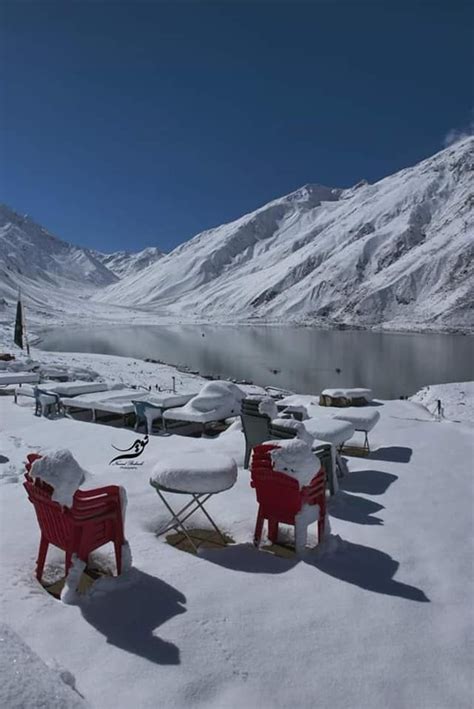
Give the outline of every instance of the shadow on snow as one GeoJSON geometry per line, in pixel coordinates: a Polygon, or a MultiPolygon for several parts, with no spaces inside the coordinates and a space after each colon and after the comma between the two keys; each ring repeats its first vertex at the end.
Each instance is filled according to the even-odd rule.
{"type": "Polygon", "coordinates": [[[394,596],[418,602],[429,602],[429,599],[421,589],[398,581],[393,578],[399,568],[399,563],[386,553],[376,549],[330,537],[328,541],[337,541],[335,551],[314,550],[307,552],[301,560],[297,558],[282,558],[270,553],[258,550],[250,544],[238,544],[222,550],[203,550],[199,555],[211,562],[234,571],[249,573],[274,574],[285,573],[299,563],[305,563],[324,573],[345,582],[375,593],[394,596]]]}
{"type": "Polygon", "coordinates": [[[370,525],[383,525],[383,521],[381,518],[372,516],[374,514],[384,509],[384,506],[370,500],[354,495],[349,494],[341,489],[338,494],[329,501],[328,508],[330,516],[343,520],[359,524],[370,525]]]}
{"type": "Polygon", "coordinates": [[[341,489],[350,493],[359,493],[373,495],[380,495],[384,494],[390,485],[398,479],[396,475],[376,470],[356,470],[347,474],[339,482],[341,489]]]}
{"type": "Polygon", "coordinates": [[[407,463],[410,461],[413,452],[411,448],[400,446],[390,446],[386,447],[382,447],[370,452],[370,460],[374,460],[390,462],[407,463]]]}
{"type": "Polygon", "coordinates": [[[167,665],[176,665],[180,663],[179,647],[154,635],[154,630],[175,616],[187,612],[183,605],[186,601],[185,596],[174,588],[160,579],[134,568],[130,571],[132,583],[116,587],[103,593],[98,591],[79,606],[85,620],[106,638],[107,642],[130,653],[135,654],[158,664],[167,665]]]}

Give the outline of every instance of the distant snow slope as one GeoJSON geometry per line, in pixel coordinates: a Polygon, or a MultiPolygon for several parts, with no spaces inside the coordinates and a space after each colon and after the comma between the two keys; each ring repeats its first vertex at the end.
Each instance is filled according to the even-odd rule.
{"type": "Polygon", "coordinates": [[[26,288],[30,282],[50,287],[62,288],[72,284],[82,289],[87,288],[101,287],[117,281],[117,277],[100,262],[89,250],[72,245],[55,237],[27,216],[21,216],[6,206],[0,204],[0,263],[1,275],[0,286],[2,291],[17,290],[18,285],[24,284],[26,288]]]}
{"type": "Polygon", "coordinates": [[[40,325],[73,322],[77,324],[89,324],[94,321],[116,319],[122,320],[131,317],[131,313],[121,312],[112,306],[105,306],[90,301],[90,296],[98,289],[118,281],[121,273],[132,273],[143,268],[161,255],[158,249],[150,248],[135,254],[122,252],[106,255],[72,245],[57,238],[27,216],[21,216],[5,205],[0,205],[0,333],[5,328],[10,329],[15,316],[16,301],[20,287],[26,308],[26,317],[30,331],[40,325]]]}
{"type": "Polygon", "coordinates": [[[449,420],[466,424],[474,427],[474,382],[459,382],[426,386],[409,398],[412,401],[421,404],[432,413],[437,413],[437,402],[441,401],[442,417],[449,420]]]}
{"type": "Polygon", "coordinates": [[[474,276],[474,175],[473,138],[467,138],[411,168],[405,169],[372,185],[363,182],[350,189],[340,190],[308,185],[233,222],[201,233],[140,273],[108,287],[94,296],[95,300],[137,305],[156,304],[170,313],[221,319],[302,320],[316,322],[339,322],[364,326],[384,326],[390,328],[469,328],[473,326],[474,276]]]}
{"type": "Polygon", "coordinates": [[[27,217],[21,217],[7,207],[0,207],[0,327],[11,327],[18,287],[22,288],[30,323],[113,321],[151,322],[184,320],[298,322],[408,330],[474,330],[474,138],[468,138],[415,165],[371,185],[363,182],[346,191],[310,184],[228,224],[203,232],[165,256],[154,247],[135,254],[120,252],[108,255],[73,246],[57,239],[27,217]]]}
{"type": "Polygon", "coordinates": [[[94,256],[120,279],[130,276],[141,271],[154,263],[163,257],[163,253],[157,247],[148,247],[143,250],[136,253],[124,251],[120,251],[109,254],[94,251],[94,256]]]}

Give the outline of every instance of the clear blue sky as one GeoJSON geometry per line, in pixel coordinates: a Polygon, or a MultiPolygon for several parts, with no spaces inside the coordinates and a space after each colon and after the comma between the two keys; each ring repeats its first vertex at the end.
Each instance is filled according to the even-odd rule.
{"type": "Polygon", "coordinates": [[[167,251],[202,230],[233,219],[308,182],[347,187],[362,178],[373,181],[438,151],[450,129],[464,129],[472,118],[472,8],[468,0],[392,0],[289,2],[93,2],[1,1],[1,200],[22,213],[28,213],[62,239],[107,251],[156,245],[167,251]]]}

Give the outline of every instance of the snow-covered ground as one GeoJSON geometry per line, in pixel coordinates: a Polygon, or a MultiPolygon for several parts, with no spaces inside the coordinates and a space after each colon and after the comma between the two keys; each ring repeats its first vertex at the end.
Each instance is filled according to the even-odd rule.
{"type": "MultiPolygon", "coordinates": [[[[2,673],[14,671],[13,657],[23,658],[18,683],[26,702],[15,705],[10,685],[0,676],[0,705],[36,709],[26,675],[46,663],[52,670],[51,676],[44,671],[46,697],[61,673],[77,688],[64,687],[70,697],[44,706],[80,706],[82,700],[96,709],[139,707],[234,709],[260,709],[330,707],[336,709],[443,709],[472,707],[473,623],[473,429],[460,421],[464,410],[472,409],[473,384],[442,385],[446,419],[439,421],[430,413],[439,389],[430,386],[430,399],[421,392],[417,401],[381,401],[372,407],[382,416],[371,433],[372,455],[368,458],[347,458],[349,470],[329,508],[332,533],[319,550],[310,551],[303,559],[277,557],[251,547],[257,507],[248,472],[243,469],[244,439],[237,427],[213,439],[153,435],[142,456],[143,464],[130,471],[109,463],[116,447],[127,448],[138,436],[132,430],[62,418],[51,420],[33,416],[32,399],[0,396],[0,613],[11,628],[0,635],[2,673]],[[117,581],[92,585],[93,592],[75,605],[66,605],[46,593],[33,578],[39,539],[36,517],[21,484],[26,453],[67,447],[88,475],[84,488],[113,483],[126,487],[128,502],[125,530],[132,549],[133,567],[117,581]],[[175,451],[230,455],[239,466],[236,486],[212,498],[207,507],[221,528],[235,540],[234,546],[193,556],[169,546],[154,532],[168,517],[149,481],[155,463],[175,451]]],[[[86,377],[91,370],[107,381],[171,387],[173,375],[178,389],[201,384],[202,380],[161,365],[103,355],[32,352],[44,364],[66,365],[86,377]]],[[[45,574],[51,579],[62,575],[63,553],[50,549],[45,574]]],[[[114,569],[112,547],[97,552],[99,562],[114,569]]]]}
{"type": "Polygon", "coordinates": [[[452,421],[464,423],[474,427],[474,382],[461,382],[459,383],[442,384],[426,386],[409,399],[413,401],[421,404],[431,412],[437,414],[438,408],[438,401],[442,402],[440,415],[452,421]]]}

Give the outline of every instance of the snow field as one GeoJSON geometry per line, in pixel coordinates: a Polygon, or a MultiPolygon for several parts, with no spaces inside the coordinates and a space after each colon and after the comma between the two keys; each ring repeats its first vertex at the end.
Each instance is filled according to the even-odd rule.
{"type": "MultiPolygon", "coordinates": [[[[462,424],[436,420],[424,407],[409,401],[384,401],[377,408],[381,417],[371,436],[373,452],[370,458],[348,458],[349,473],[342,481],[341,489],[329,504],[332,533],[321,547],[307,553],[303,560],[279,558],[251,547],[257,507],[248,472],[243,469],[244,440],[237,427],[215,439],[151,435],[141,466],[128,470],[109,464],[115,445],[124,449],[137,438],[134,431],[66,419],[34,418],[31,399],[23,398],[15,406],[10,396],[0,396],[0,599],[2,616],[42,660],[58,662],[75,676],[78,690],[92,707],[186,707],[282,709],[320,705],[341,709],[393,707],[444,709],[448,706],[464,709],[471,707],[473,646],[472,617],[472,465],[474,450],[472,429],[462,424]],[[92,587],[96,591],[75,605],[64,605],[42,591],[33,576],[39,541],[37,521],[20,482],[26,453],[66,447],[90,475],[83,487],[114,483],[126,488],[128,502],[125,531],[133,557],[133,566],[119,581],[103,579],[92,587]],[[175,550],[153,534],[169,517],[149,482],[155,463],[178,452],[224,455],[237,461],[238,478],[232,489],[214,496],[208,503],[211,516],[237,543],[223,550],[204,550],[198,557],[175,550]]],[[[59,364],[67,360],[130,383],[146,380],[166,381],[172,369],[122,358],[88,355],[44,355],[59,364]]],[[[48,555],[46,571],[51,577],[62,575],[63,554],[53,549],[48,555]]],[[[114,570],[112,548],[103,548],[96,558],[114,570]]],[[[314,524],[308,542],[317,541],[314,524]]],[[[206,526],[205,519],[196,517],[196,524],[206,526]]]]}

